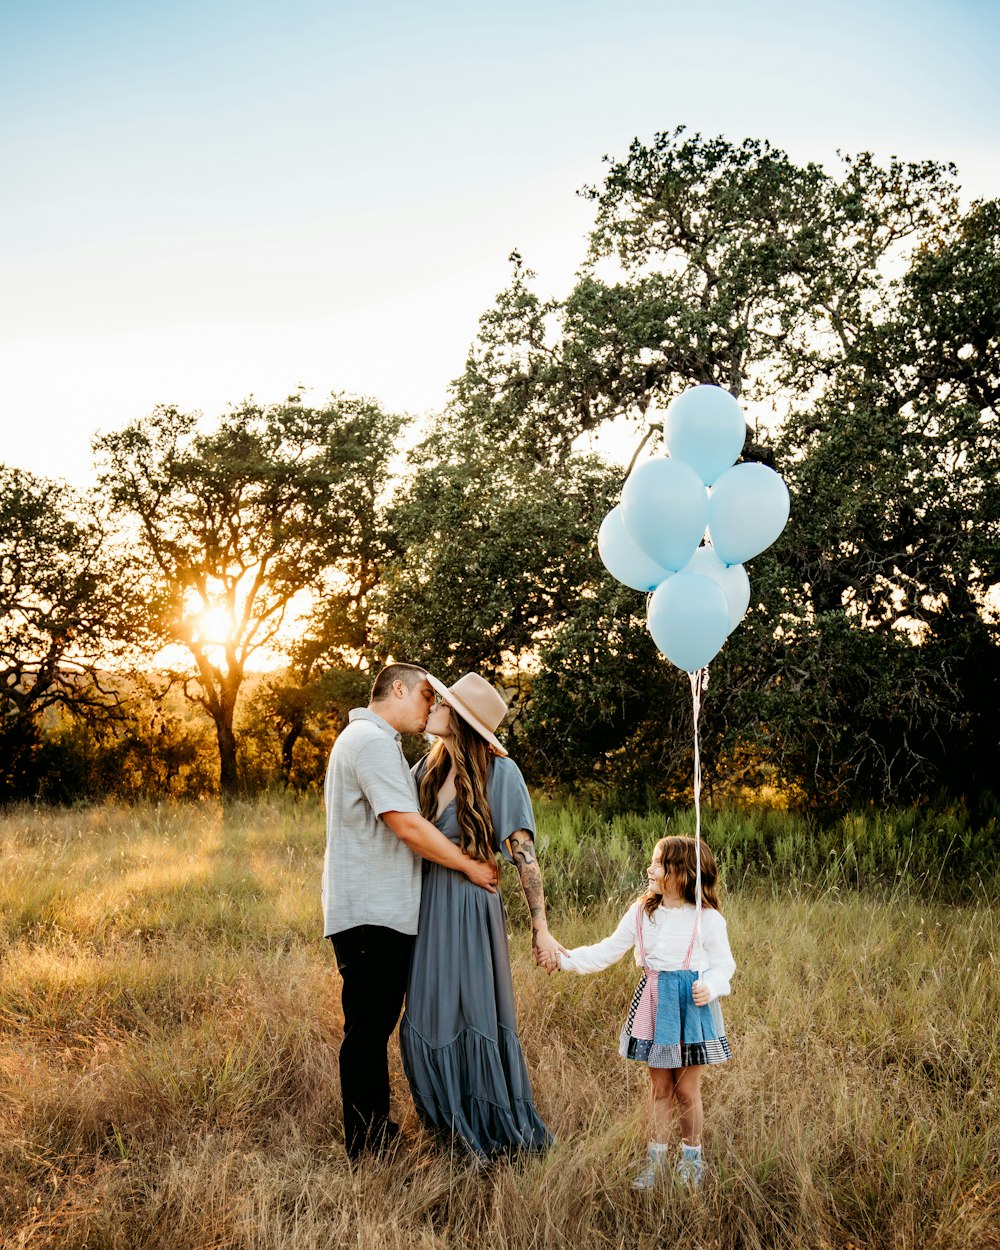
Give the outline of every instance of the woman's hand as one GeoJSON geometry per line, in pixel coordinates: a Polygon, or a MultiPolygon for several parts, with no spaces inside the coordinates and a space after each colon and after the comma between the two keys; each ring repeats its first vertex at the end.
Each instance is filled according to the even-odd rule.
{"type": "Polygon", "coordinates": [[[695,1005],[700,1007],[707,1006],[710,1002],[712,998],[712,993],[709,987],[703,981],[699,980],[694,983],[692,987],[692,994],[695,1005]]]}

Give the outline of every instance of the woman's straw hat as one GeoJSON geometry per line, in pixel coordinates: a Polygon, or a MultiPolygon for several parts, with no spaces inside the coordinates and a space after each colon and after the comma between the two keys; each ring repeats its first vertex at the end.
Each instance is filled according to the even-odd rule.
{"type": "Polygon", "coordinates": [[[477,674],[469,672],[447,687],[438,679],[428,673],[426,677],[435,690],[463,719],[491,745],[496,753],[505,757],[508,753],[493,732],[502,723],[508,707],[502,696],[483,678],[477,674]]]}

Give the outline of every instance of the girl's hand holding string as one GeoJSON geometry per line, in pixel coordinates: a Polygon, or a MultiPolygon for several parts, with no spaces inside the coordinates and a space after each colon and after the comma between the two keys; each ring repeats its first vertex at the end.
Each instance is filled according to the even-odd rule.
{"type": "Polygon", "coordinates": [[[695,1005],[700,1007],[708,1005],[712,998],[712,993],[709,988],[703,981],[699,980],[694,983],[692,987],[692,994],[695,1005]]]}

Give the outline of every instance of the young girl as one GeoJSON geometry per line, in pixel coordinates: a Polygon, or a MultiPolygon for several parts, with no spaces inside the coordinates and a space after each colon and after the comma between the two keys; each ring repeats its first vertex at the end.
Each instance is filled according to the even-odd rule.
{"type": "Polygon", "coordinates": [[[633,1189],[651,1189],[668,1158],[670,1126],[676,1106],[682,1137],[682,1149],[676,1170],[683,1181],[697,1188],[703,1172],[701,1144],[703,1117],[700,1083],[704,1065],[724,1062],[731,1056],[717,999],[730,992],[730,980],[735,967],[715,888],[717,870],[713,855],[702,840],[700,846],[702,905],[699,936],[696,930],[696,843],[694,838],[673,835],[657,842],[647,871],[648,891],[626,912],[614,934],[601,942],[559,955],[561,969],[588,974],[611,966],[632,946],[643,975],[634,994],[620,1040],[621,1056],[648,1063],[652,1098],[652,1132],[646,1164],[633,1182],[633,1189]]]}

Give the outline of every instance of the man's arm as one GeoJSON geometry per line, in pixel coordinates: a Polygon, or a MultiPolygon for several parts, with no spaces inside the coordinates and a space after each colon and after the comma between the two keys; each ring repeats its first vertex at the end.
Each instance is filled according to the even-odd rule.
{"type": "Polygon", "coordinates": [[[474,884],[494,893],[498,877],[498,871],[495,863],[478,861],[466,855],[431,823],[414,811],[387,811],[380,814],[387,826],[416,855],[462,873],[474,884]]]}

